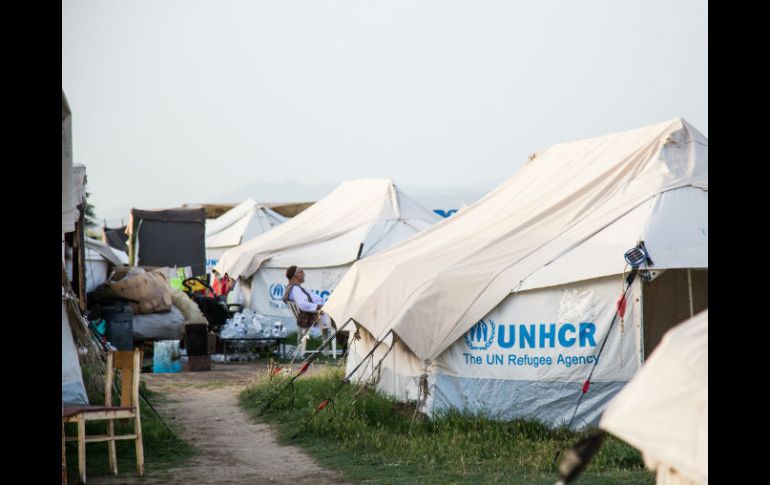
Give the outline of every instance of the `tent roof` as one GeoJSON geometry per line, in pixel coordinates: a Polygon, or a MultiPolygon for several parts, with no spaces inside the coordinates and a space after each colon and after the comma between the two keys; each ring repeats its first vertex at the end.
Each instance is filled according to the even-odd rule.
{"type": "Polygon", "coordinates": [[[376,245],[382,247],[383,239],[394,242],[426,228],[440,220],[438,216],[416,203],[396,188],[392,181],[384,179],[362,179],[342,183],[332,192],[293,218],[269,231],[223,254],[215,269],[222,274],[227,273],[234,277],[250,277],[264,264],[281,266],[294,264],[309,267],[327,267],[347,264],[364,255],[371,254],[376,245]]]}
{"type": "Polygon", "coordinates": [[[659,464],[672,468],[695,483],[706,483],[708,479],[708,310],[669,330],[642,368],[609,405],[600,422],[601,427],[641,450],[648,465],[653,469],[659,464]]]}
{"type": "MultiPolygon", "coordinates": [[[[622,255],[640,241],[644,241],[655,268],[708,268],[708,192],[694,187],[682,187],[658,195],[641,204],[597,233],[541,268],[525,279],[518,291],[522,291],[597,278],[610,275],[621,274],[627,267],[622,255]]],[[[571,233],[580,228],[576,228],[560,237],[570,239],[571,233]]]]}
{"type": "Polygon", "coordinates": [[[67,117],[71,115],[71,111],[65,94],[62,90],[62,121],[64,121],[67,117]]]}
{"type": "Polygon", "coordinates": [[[129,259],[127,253],[118,249],[112,247],[97,240],[90,238],[86,238],[86,248],[98,254],[105,259],[115,265],[120,266],[129,264],[129,259]]]}
{"type": "Polygon", "coordinates": [[[63,90],[62,93],[62,159],[61,172],[62,176],[61,180],[62,214],[62,233],[67,233],[75,230],[75,222],[77,219],[77,201],[75,191],[75,185],[73,177],[72,136],[71,121],[71,112],[63,90]]]}
{"type": "Polygon", "coordinates": [[[392,329],[422,360],[435,358],[511,292],[519,290],[532,278],[541,277],[539,285],[556,284],[623,272],[623,253],[641,237],[655,234],[655,244],[649,248],[655,264],[654,250],[662,250],[666,264],[691,264],[678,249],[684,241],[705,254],[694,257],[699,265],[707,264],[707,227],[701,227],[707,212],[708,162],[707,139],[684,120],[679,118],[643,128],[554,146],[538,153],[511,177],[473,205],[403,243],[376,256],[356,263],[340,282],[324,308],[338,322],[353,317],[377,337],[392,329]],[[687,216],[697,218],[696,231],[690,223],[685,234],[670,235],[657,228],[661,223],[668,227],[687,216]],[[581,273],[572,266],[590,266],[569,255],[586,243],[582,250],[595,268],[581,273]],[[615,241],[607,252],[603,238],[615,241]],[[553,272],[537,273],[558,262],[553,272]],[[687,200],[687,208],[675,205],[678,199],[687,200]],[[628,226],[635,232],[618,237],[628,226]],[[635,222],[621,220],[630,213],[635,222]],[[682,214],[685,209],[698,213],[682,214]]]}
{"type": "Polygon", "coordinates": [[[236,246],[257,236],[288,220],[289,219],[258,203],[252,199],[248,199],[206,225],[206,248],[212,248],[236,246]]]}

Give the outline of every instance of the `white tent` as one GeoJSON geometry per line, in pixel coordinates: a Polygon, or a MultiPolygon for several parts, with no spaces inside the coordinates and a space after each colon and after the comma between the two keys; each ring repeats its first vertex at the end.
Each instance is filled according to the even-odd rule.
{"type": "Polygon", "coordinates": [[[64,299],[64,293],[63,291],[61,327],[62,331],[62,402],[88,404],[88,398],[86,394],[77,352],[72,333],[64,299]]]}
{"type": "Polygon", "coordinates": [[[206,258],[207,272],[211,271],[225,251],[244,243],[284,222],[289,219],[252,199],[248,199],[219,217],[206,223],[206,258]]]}
{"type": "Polygon", "coordinates": [[[640,450],[648,467],[657,471],[657,484],[704,484],[708,482],[708,310],[669,330],[642,368],[619,394],[611,401],[601,419],[600,427],[617,436],[640,450]]]}
{"type": "Polygon", "coordinates": [[[632,376],[666,329],[707,305],[708,251],[708,140],[682,119],[676,119],[621,133],[557,145],[536,154],[509,179],[470,207],[390,250],[355,263],[336,288],[324,309],[339,323],[352,317],[364,327],[363,338],[352,344],[347,368],[352,369],[378,340],[393,332],[396,344],[389,339],[375,352],[376,361],[395,344],[395,350],[383,361],[378,388],[401,399],[419,399],[423,411],[430,414],[450,407],[482,412],[498,418],[535,417],[553,424],[568,422],[609,326],[622,290],[625,251],[644,241],[653,261],[655,279],[647,283],[637,278],[630,289],[625,318],[614,326],[573,425],[577,428],[596,421],[607,402],[632,376]]]}
{"type": "Polygon", "coordinates": [[[305,287],[326,298],[354,261],[376,254],[438,222],[440,217],[419,205],[397,188],[389,179],[364,179],[344,182],[328,195],[286,222],[244,244],[224,252],[215,269],[221,274],[228,273],[231,277],[240,278],[245,288],[246,305],[260,313],[281,318],[290,327],[296,327],[296,323],[282,299],[286,284],[285,269],[294,264],[306,270],[305,287]]]}
{"type": "Polygon", "coordinates": [[[71,116],[71,112],[64,94],[62,91],[62,234],[75,231],[75,223],[78,217],[76,196],[74,187],[73,174],[72,139],[71,116]]]}
{"type": "MultiPolygon", "coordinates": [[[[74,232],[79,214],[77,207],[83,200],[83,184],[76,181],[76,171],[73,166],[72,149],[71,114],[64,92],[62,92],[62,261],[63,267],[65,262],[65,233],[74,232]]],[[[62,402],[83,403],[88,403],[77,353],[66,308],[66,295],[64,287],[62,287],[62,318],[61,322],[62,340],[62,402]]]]}

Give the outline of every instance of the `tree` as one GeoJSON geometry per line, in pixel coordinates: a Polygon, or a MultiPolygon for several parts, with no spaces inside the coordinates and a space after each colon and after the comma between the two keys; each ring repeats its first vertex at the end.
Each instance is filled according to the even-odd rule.
{"type": "Polygon", "coordinates": [[[90,203],[88,201],[91,194],[86,190],[85,194],[86,198],[85,213],[85,224],[86,228],[91,228],[98,227],[98,224],[96,220],[96,216],[94,206],[90,203]]]}

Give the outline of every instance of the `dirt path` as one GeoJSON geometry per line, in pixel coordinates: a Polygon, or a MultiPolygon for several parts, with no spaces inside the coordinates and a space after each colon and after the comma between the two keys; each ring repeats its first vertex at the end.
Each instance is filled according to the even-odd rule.
{"type": "Polygon", "coordinates": [[[89,484],[252,484],[264,483],[295,485],[299,483],[312,483],[316,485],[341,485],[340,474],[323,468],[315,461],[298,448],[277,444],[274,433],[267,424],[254,424],[238,406],[237,394],[258,372],[265,372],[264,365],[252,363],[237,364],[214,364],[211,372],[186,372],[171,374],[142,374],[150,390],[162,392],[168,398],[154,405],[169,422],[176,422],[183,438],[201,451],[186,466],[159,472],[148,472],[143,479],[127,474],[128,470],[122,472],[120,477],[107,476],[89,477],[89,484]]]}

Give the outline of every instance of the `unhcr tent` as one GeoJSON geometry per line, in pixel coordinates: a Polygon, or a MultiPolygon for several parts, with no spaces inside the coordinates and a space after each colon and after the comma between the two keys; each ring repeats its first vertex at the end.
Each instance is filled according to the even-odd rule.
{"type": "Polygon", "coordinates": [[[658,484],[703,484],[708,482],[708,310],[669,330],[643,367],[620,393],[611,401],[601,419],[600,427],[622,439],[640,450],[649,469],[657,470],[658,484]]]}
{"type": "MultiPolygon", "coordinates": [[[[557,145],[536,154],[509,179],[470,207],[387,251],[353,264],[323,309],[339,323],[353,317],[365,330],[361,339],[352,343],[347,364],[351,370],[378,340],[388,337],[373,356],[377,362],[395,345],[382,364],[378,388],[398,398],[419,400],[422,411],[429,413],[455,408],[484,413],[496,418],[533,417],[554,425],[569,422],[590,369],[599,358],[591,383],[576,416],[573,428],[596,422],[605,405],[637,371],[645,357],[668,328],[707,306],[708,258],[708,140],[683,119],[674,120],[621,133],[557,145]],[[620,297],[627,268],[623,253],[644,240],[653,263],[649,283],[637,277],[629,290],[625,317],[614,325],[601,356],[597,357],[620,297]]],[[[365,377],[368,366],[363,366],[358,377],[365,377]]]]}
{"type": "Polygon", "coordinates": [[[248,199],[212,221],[206,223],[206,264],[208,273],[214,267],[223,253],[227,250],[242,244],[288,220],[288,218],[283,216],[263,205],[259,204],[252,199],[248,199]]]}
{"type": "Polygon", "coordinates": [[[429,227],[441,218],[419,205],[397,188],[389,179],[364,179],[344,182],[328,195],[286,222],[242,245],[224,252],[215,269],[221,274],[227,273],[234,278],[239,278],[244,287],[245,304],[259,313],[280,318],[290,328],[296,327],[296,322],[282,299],[287,281],[284,271],[293,264],[306,269],[305,288],[314,291],[324,298],[328,296],[354,261],[373,255],[429,227]]]}

